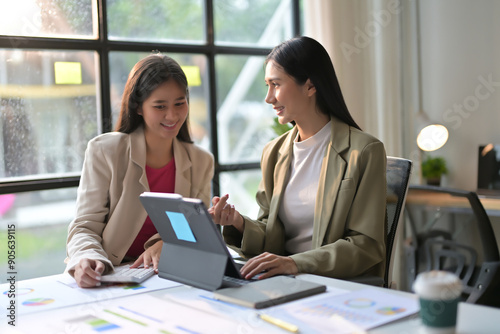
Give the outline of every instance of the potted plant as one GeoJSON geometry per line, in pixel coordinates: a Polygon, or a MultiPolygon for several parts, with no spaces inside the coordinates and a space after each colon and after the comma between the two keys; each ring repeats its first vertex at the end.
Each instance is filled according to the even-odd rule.
{"type": "Polygon", "coordinates": [[[422,163],[422,175],[426,180],[428,185],[433,185],[440,186],[441,180],[442,175],[446,175],[448,172],[446,161],[443,157],[435,157],[427,156],[422,163]]]}

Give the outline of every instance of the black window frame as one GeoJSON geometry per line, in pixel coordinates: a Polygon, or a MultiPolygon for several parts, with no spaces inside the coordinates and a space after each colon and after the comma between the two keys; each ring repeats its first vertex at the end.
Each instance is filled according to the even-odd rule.
{"type": "MultiPolygon", "coordinates": [[[[211,148],[215,161],[215,169],[212,184],[213,194],[220,194],[220,172],[260,169],[260,162],[225,164],[219,163],[218,144],[216,86],[215,55],[232,55],[265,56],[270,52],[271,48],[228,46],[229,45],[219,46],[215,44],[214,27],[214,13],[213,0],[204,0],[205,18],[206,44],[200,45],[122,41],[108,41],[106,16],[107,10],[106,0],[98,0],[98,40],[88,39],[84,40],[78,39],[13,36],[6,36],[0,35],[0,49],[7,49],[68,50],[89,51],[96,51],[99,57],[100,82],[101,124],[103,133],[112,131],[111,104],[110,96],[109,53],[115,51],[149,52],[156,50],[166,53],[185,53],[202,54],[206,56],[208,61],[209,91],[209,100],[208,109],[210,125],[211,148]]],[[[80,176],[35,178],[33,178],[0,182],[0,194],[4,194],[74,187],[79,185],[80,176]]],[[[292,0],[292,10],[293,36],[299,36],[301,31],[300,12],[300,0],[292,0]]]]}

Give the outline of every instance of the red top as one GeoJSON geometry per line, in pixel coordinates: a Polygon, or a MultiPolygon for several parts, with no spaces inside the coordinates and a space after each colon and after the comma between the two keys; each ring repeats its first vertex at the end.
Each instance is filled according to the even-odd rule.
{"type": "MultiPolygon", "coordinates": [[[[172,158],[168,164],[161,168],[157,169],[146,166],[146,173],[151,193],[152,192],[174,193],[175,189],[175,172],[176,172],[174,159],[172,158]]],[[[127,257],[138,258],[144,251],[144,243],[157,232],[157,231],[148,215],[142,227],[128,251],[126,255],[127,257]]]]}

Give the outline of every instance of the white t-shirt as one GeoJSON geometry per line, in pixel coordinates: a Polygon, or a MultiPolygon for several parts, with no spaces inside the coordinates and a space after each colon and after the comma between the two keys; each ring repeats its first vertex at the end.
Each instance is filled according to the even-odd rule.
{"type": "Polygon", "coordinates": [[[285,250],[290,253],[294,254],[306,251],[311,249],[315,205],[320,174],[326,148],[327,148],[331,137],[331,126],[330,121],[318,132],[313,136],[303,141],[299,142],[295,140],[293,148],[293,154],[289,179],[283,195],[279,210],[279,216],[285,227],[286,239],[285,250]]]}

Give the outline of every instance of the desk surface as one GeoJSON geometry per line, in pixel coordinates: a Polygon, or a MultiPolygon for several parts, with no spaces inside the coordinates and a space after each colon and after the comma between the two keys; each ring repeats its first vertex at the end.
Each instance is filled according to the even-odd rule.
{"type": "MultiPolygon", "coordinates": [[[[6,294],[0,300],[2,309],[7,311],[7,317],[3,317],[0,326],[0,333],[31,333],[35,332],[46,333],[94,333],[98,332],[111,333],[232,333],[290,333],[282,329],[264,322],[256,317],[256,311],[219,302],[216,307],[205,308],[206,303],[213,303],[208,292],[155,277],[145,282],[146,292],[141,293],[140,289],[136,290],[119,287],[113,291],[94,289],[82,289],[87,299],[75,305],[43,311],[31,311],[26,314],[15,314],[16,327],[9,326],[9,304],[3,305],[6,301],[6,294]],[[136,329],[127,328],[106,321],[106,316],[119,317],[136,329]],[[151,323],[162,322],[163,331],[144,327],[148,321],[151,323]],[[189,326],[193,326],[198,330],[188,331],[189,326]],[[168,326],[174,322],[181,325],[168,326]],[[148,315],[140,314],[144,310],[148,315]],[[139,315],[144,317],[141,322],[139,315]],[[231,312],[226,310],[231,306],[231,312]],[[136,313],[126,313],[127,310],[136,313]],[[157,302],[161,307],[156,307],[157,302]]],[[[457,334],[473,333],[497,333],[500,326],[500,309],[460,303],[459,308],[457,334]]],[[[414,301],[415,295],[400,291],[366,286],[362,284],[310,275],[301,275],[297,278],[325,284],[331,289],[353,292],[368,288],[374,289],[390,298],[394,296],[404,297],[414,301]]],[[[52,292],[58,284],[72,285],[67,275],[56,275],[32,280],[17,282],[15,289],[18,295],[15,300],[21,303],[23,294],[38,290],[42,292],[52,292]]],[[[368,333],[419,333],[421,325],[418,315],[414,314],[406,318],[372,329],[368,333]]],[[[42,308],[44,303],[51,302],[45,298],[31,299],[32,304],[24,307],[42,308]]],[[[71,292],[57,297],[61,299],[76,300],[71,292]]],[[[300,330],[300,333],[322,333],[315,330],[300,330]]],[[[7,284],[2,284],[2,291],[13,287],[7,284]]],[[[299,301],[306,303],[314,296],[299,301]]]]}
{"type": "MultiPolygon", "coordinates": [[[[426,205],[439,206],[451,208],[470,208],[470,204],[466,198],[453,196],[443,193],[427,192],[423,190],[411,190],[410,188],[406,199],[407,203],[422,205],[426,205]]],[[[493,198],[480,196],[479,198],[484,208],[488,214],[498,216],[500,215],[500,198],[493,198]]]]}

